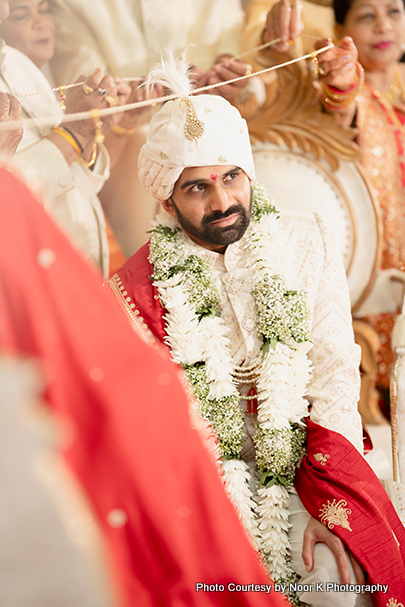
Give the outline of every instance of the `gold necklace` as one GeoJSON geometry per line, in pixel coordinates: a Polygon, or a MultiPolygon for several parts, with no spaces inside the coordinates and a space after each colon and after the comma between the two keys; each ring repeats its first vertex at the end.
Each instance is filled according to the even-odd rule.
{"type": "Polygon", "coordinates": [[[393,80],[389,88],[386,92],[382,93],[377,89],[373,88],[373,92],[375,96],[379,99],[384,98],[390,102],[392,102],[396,97],[400,97],[400,102],[405,102],[404,87],[402,76],[399,66],[396,66],[393,80]]]}
{"type": "MultiPolygon", "coordinates": [[[[366,84],[369,91],[375,98],[385,111],[391,120],[394,127],[396,127],[400,134],[403,140],[405,135],[405,130],[404,126],[398,117],[393,104],[391,100],[387,98],[386,94],[381,94],[378,90],[374,89],[367,83],[366,84]]],[[[401,96],[401,102],[404,97],[403,94],[404,90],[403,86],[400,88],[401,96]]],[[[402,79],[401,79],[399,84],[403,85],[402,79]]]]}

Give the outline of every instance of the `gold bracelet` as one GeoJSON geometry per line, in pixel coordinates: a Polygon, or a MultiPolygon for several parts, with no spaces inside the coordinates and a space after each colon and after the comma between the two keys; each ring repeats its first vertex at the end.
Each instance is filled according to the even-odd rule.
{"type": "Polygon", "coordinates": [[[122,127],[118,124],[112,127],[112,132],[118,137],[125,137],[131,135],[135,133],[137,129],[137,126],[134,127],[130,129],[125,129],[127,128],[122,127]]]}
{"type": "Polygon", "coordinates": [[[339,102],[337,102],[331,99],[326,96],[322,95],[322,99],[324,104],[325,104],[332,109],[341,110],[339,109],[347,107],[354,101],[355,97],[339,102]]]}
{"type": "Polygon", "coordinates": [[[97,109],[93,109],[89,110],[89,114],[90,114],[96,127],[95,142],[96,143],[102,144],[103,143],[105,139],[104,135],[102,131],[103,125],[100,115],[101,111],[99,108],[95,108],[97,109]]]}
{"type": "Polygon", "coordinates": [[[357,61],[356,65],[356,69],[358,77],[356,82],[351,87],[345,91],[341,91],[329,85],[325,82],[323,84],[323,97],[328,100],[327,104],[330,105],[339,106],[343,107],[350,104],[355,98],[360,91],[364,83],[364,69],[357,61]]]}
{"type": "Polygon", "coordinates": [[[67,131],[67,130],[60,126],[56,126],[52,127],[51,131],[56,133],[58,134],[68,142],[74,149],[79,156],[83,151],[83,149],[79,143],[70,132],[67,131]]]}
{"type": "Polygon", "coordinates": [[[356,95],[358,91],[356,90],[346,94],[342,92],[342,94],[338,93],[334,93],[334,92],[329,89],[331,88],[324,87],[324,93],[325,93],[332,99],[338,102],[351,98],[356,95]]]}
{"type": "Polygon", "coordinates": [[[345,107],[351,104],[355,99],[357,95],[357,91],[349,96],[340,99],[332,97],[327,91],[323,90],[322,95],[324,101],[328,106],[336,108],[345,107]]]}
{"type": "Polygon", "coordinates": [[[93,167],[96,161],[98,154],[98,146],[97,142],[93,142],[93,147],[92,156],[89,162],[85,161],[80,155],[77,160],[83,164],[88,168],[89,168],[93,167]]]}

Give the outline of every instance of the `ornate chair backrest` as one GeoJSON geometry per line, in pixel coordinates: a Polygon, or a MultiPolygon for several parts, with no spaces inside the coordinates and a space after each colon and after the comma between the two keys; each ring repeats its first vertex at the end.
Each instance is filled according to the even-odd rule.
{"type": "Polygon", "coordinates": [[[395,361],[391,372],[390,391],[391,417],[392,453],[393,469],[393,481],[385,481],[383,484],[400,518],[405,527],[405,296],[402,310],[402,314],[397,318],[391,338],[392,347],[395,354],[395,361]]]}
{"type": "Polygon", "coordinates": [[[305,63],[301,62],[277,71],[278,83],[265,82],[268,100],[260,110],[245,116],[248,122],[256,168],[257,179],[266,187],[278,206],[300,211],[321,213],[330,225],[341,251],[348,279],[352,308],[356,309],[365,299],[372,286],[380,260],[382,236],[379,208],[359,162],[360,150],[353,140],[356,134],[355,129],[345,129],[336,125],[333,117],[322,112],[313,83],[305,63]]]}
{"type": "MultiPolygon", "coordinates": [[[[395,357],[395,362],[392,369],[390,387],[391,415],[392,435],[393,457],[393,473],[394,481],[405,483],[405,292],[402,308],[402,312],[396,320],[391,338],[391,342],[395,357]]],[[[405,273],[404,275],[404,285],[405,283],[405,273]]]]}

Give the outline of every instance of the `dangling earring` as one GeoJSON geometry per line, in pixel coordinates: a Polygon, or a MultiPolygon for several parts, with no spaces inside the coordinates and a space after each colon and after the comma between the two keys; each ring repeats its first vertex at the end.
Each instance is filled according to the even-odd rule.
{"type": "Polygon", "coordinates": [[[59,97],[61,105],[61,108],[64,112],[66,109],[66,102],[65,104],[66,96],[65,91],[67,87],[68,86],[60,86],[58,87],[59,93],[59,97]]]}
{"type": "Polygon", "coordinates": [[[319,64],[316,52],[312,52],[311,55],[311,60],[313,76],[314,78],[318,78],[319,70],[319,64]]]}

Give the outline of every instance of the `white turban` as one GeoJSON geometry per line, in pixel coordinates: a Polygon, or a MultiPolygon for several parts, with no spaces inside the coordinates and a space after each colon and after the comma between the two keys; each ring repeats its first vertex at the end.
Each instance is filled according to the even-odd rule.
{"type": "Polygon", "coordinates": [[[169,198],[173,192],[174,186],[185,167],[227,165],[240,167],[253,181],[255,176],[253,159],[247,125],[236,108],[223,98],[216,95],[187,96],[187,101],[179,99],[167,102],[152,118],[147,141],[141,149],[138,163],[140,181],[148,192],[156,199],[161,202],[169,198]],[[203,132],[192,139],[186,137],[185,130],[186,120],[193,111],[192,105],[195,111],[194,118],[200,120],[203,132]]]}

